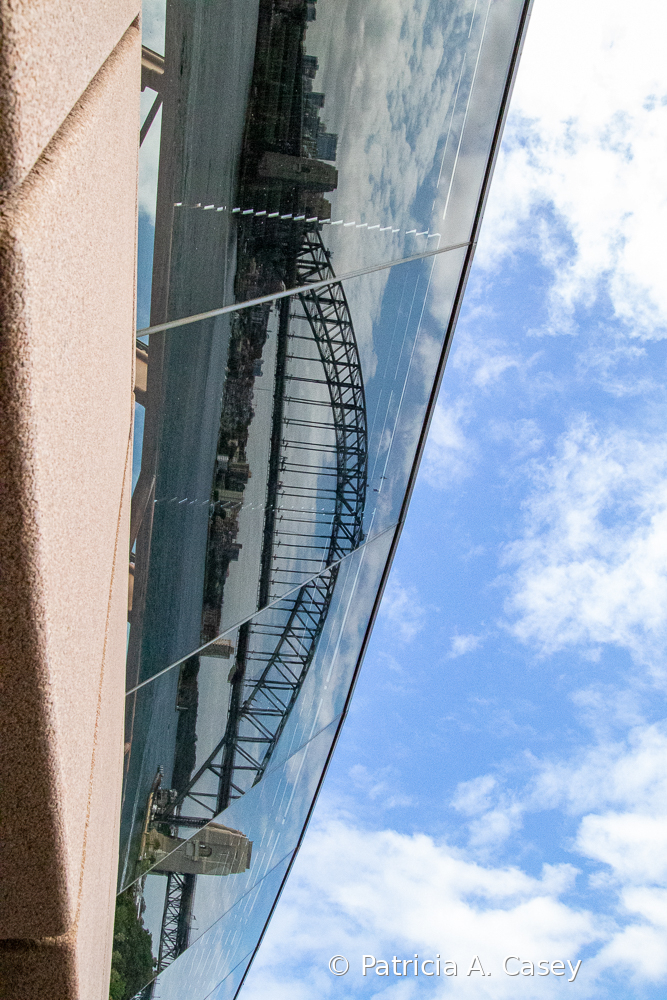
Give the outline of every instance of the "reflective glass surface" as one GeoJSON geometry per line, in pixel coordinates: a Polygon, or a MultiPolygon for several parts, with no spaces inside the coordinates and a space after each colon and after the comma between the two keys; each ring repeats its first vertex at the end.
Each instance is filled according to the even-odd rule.
{"type": "Polygon", "coordinates": [[[155,866],[132,887],[132,895],[136,906],[142,908],[143,925],[151,933],[154,958],[160,970],[180,955],[241,899],[245,897],[296,848],[336,731],[333,723],[294,755],[269,772],[254,789],[235,802],[214,821],[190,837],[191,831],[175,822],[168,832],[165,825],[158,823],[146,840],[155,866]],[[174,932],[180,927],[180,939],[175,941],[174,932]]]}
{"type": "Polygon", "coordinates": [[[133,497],[135,547],[127,681],[129,689],[210,641],[382,531],[398,518],[465,258],[463,249],[404,263],[303,295],[223,316],[149,338],[149,378],[155,350],[163,376],[155,397],[148,395],[141,471],[133,497]]]}
{"type": "MultiPolygon", "coordinates": [[[[238,983],[271,911],[292,858],[291,854],[278,861],[265,877],[231,907],[203,934],[175,960],[161,970],[156,980],[142,993],[142,997],[164,1000],[204,1000],[216,987],[220,988],[228,976],[233,980],[228,987],[238,983]]],[[[201,876],[191,899],[198,907],[201,876]]],[[[228,996],[223,988],[220,996],[228,996]]]]}
{"type": "Polygon", "coordinates": [[[390,5],[377,0],[359,6],[351,0],[236,0],[223,4],[200,0],[173,0],[151,5],[145,16],[148,52],[144,61],[143,224],[144,257],[154,251],[150,311],[142,303],[142,316],[157,324],[303,284],[313,265],[304,249],[310,238],[321,236],[336,276],[468,240],[523,3],[519,0],[398,0],[390,5]]]}
{"type": "Polygon", "coordinates": [[[389,530],[301,589],[296,598],[266,610],[203,655],[192,657],[127,697],[126,779],[122,804],[120,888],[125,887],[156,864],[154,853],[176,849],[161,837],[170,829],[182,840],[214,818],[256,840],[256,823],[272,811],[264,802],[285,761],[306,750],[309,766],[299,773],[309,789],[312,762],[333,737],[331,725],[343,711],[394,533],[389,530]]]}
{"type": "Polygon", "coordinates": [[[233,1000],[242,984],[244,978],[253,958],[254,951],[236,967],[209,995],[209,1000],[233,1000]]]}

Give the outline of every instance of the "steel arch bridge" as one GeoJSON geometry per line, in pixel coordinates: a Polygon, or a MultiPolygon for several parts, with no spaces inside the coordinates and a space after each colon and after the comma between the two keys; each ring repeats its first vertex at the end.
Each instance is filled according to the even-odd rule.
{"type": "MultiPolygon", "coordinates": [[[[231,680],[230,704],[223,733],[211,753],[175,798],[153,820],[199,829],[263,778],[310,668],[330,607],[342,559],[362,542],[368,466],[366,408],[361,361],[348,303],[317,228],[305,233],[296,261],[296,287],[305,289],[281,301],[277,352],[272,436],[259,587],[259,606],[271,608],[240,628],[231,680]],[[329,284],[309,290],[308,285],[331,279],[329,284]]],[[[160,942],[158,974],[188,946],[189,928],[184,930],[183,907],[178,903],[179,878],[170,876],[160,942]]],[[[186,895],[191,910],[193,886],[186,895]]]]}

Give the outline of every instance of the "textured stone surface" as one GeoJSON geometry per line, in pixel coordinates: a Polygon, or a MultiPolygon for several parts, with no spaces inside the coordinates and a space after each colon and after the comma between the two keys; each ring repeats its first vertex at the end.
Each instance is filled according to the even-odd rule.
{"type": "MultiPolygon", "coordinates": [[[[129,28],[22,183],[0,202],[0,566],[0,782],[2,786],[2,838],[0,842],[0,938],[45,940],[0,942],[0,981],[11,996],[102,998],[108,988],[121,772],[134,335],[134,294],[140,37],[137,27],[129,28]],[[45,973],[39,963],[52,963],[52,988],[29,986],[45,973]]],[[[85,75],[65,16],[54,63],[72,58],[74,72],[70,98],[85,75]]],[[[102,35],[113,44],[112,5],[89,3],[84,9],[95,12],[98,52],[102,35]]],[[[60,10],[62,5],[30,1],[38,12],[60,10]]],[[[128,22],[131,11],[120,1],[114,7],[128,22]]],[[[77,3],[67,13],[88,19],[77,3]]]]}
{"type": "Polygon", "coordinates": [[[138,0],[0,0],[0,22],[2,37],[0,48],[0,189],[6,189],[19,183],[26,175],[140,10],[138,0]]]}
{"type": "MultiPolygon", "coordinates": [[[[87,840],[82,860],[77,919],[76,952],[80,1000],[104,1000],[108,997],[118,860],[119,821],[122,786],[123,754],[123,724],[127,606],[129,516],[129,502],[122,506],[116,566],[109,611],[110,627],[107,632],[106,667],[100,691],[100,711],[96,736],[95,765],[91,772],[90,798],[88,804],[87,840]]],[[[131,486],[131,465],[128,461],[124,497],[129,501],[131,486]]]]}
{"type": "MultiPolygon", "coordinates": [[[[0,941],[0,1000],[66,1000],[78,994],[78,980],[75,957],[75,936],[71,934],[64,937],[39,941],[0,941]]],[[[94,998],[101,1000],[105,995],[101,993],[94,998]]]]}

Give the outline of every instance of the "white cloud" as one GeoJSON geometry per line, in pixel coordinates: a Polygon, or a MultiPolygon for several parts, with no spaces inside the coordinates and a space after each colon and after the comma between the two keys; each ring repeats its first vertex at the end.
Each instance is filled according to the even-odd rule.
{"type": "Polygon", "coordinates": [[[607,866],[605,884],[619,887],[645,884],[667,885],[667,723],[649,725],[642,723],[632,727],[621,740],[602,739],[568,757],[540,760],[531,756],[526,759],[534,774],[513,791],[506,779],[488,774],[460,783],[452,800],[452,806],[464,815],[497,826],[501,814],[517,828],[522,814],[559,809],[578,820],[579,826],[571,848],[581,855],[607,866]]]}
{"type": "Polygon", "coordinates": [[[473,815],[488,810],[491,804],[489,795],[497,787],[497,780],[488,774],[471,780],[459,783],[452,803],[455,808],[467,815],[473,815]]]}
{"type": "MultiPolygon", "coordinates": [[[[497,382],[508,369],[520,367],[520,361],[512,355],[506,352],[504,343],[489,336],[480,341],[479,334],[475,337],[462,331],[456,338],[456,344],[451,363],[453,368],[470,373],[472,384],[479,388],[484,388],[497,382]]],[[[473,318],[478,319],[473,313],[473,318]]],[[[472,320],[469,316],[468,323],[472,320]]]]}
{"type": "MultiPolygon", "coordinates": [[[[271,993],[270,982],[293,983],[298,990],[317,981],[323,997],[334,993],[329,979],[321,975],[330,954],[360,955],[427,954],[433,947],[454,957],[485,952],[490,966],[498,966],[503,954],[542,954],[568,948],[577,957],[585,956],[579,987],[585,995],[607,996],[605,984],[627,975],[638,984],[661,980],[667,973],[667,725],[636,725],[625,740],[604,742],[557,761],[533,761],[535,776],[514,793],[499,777],[484,775],[458,785],[451,805],[470,819],[468,848],[461,850],[420,834],[409,836],[385,829],[372,832],[358,829],[350,819],[326,813],[310,834],[248,990],[271,993]],[[563,842],[576,865],[545,866],[539,879],[514,866],[490,863],[490,849],[520,827],[523,814],[561,809],[575,818],[575,836],[563,842]],[[595,915],[574,903],[575,878],[582,863],[588,865],[588,905],[595,905],[595,915]],[[289,958],[283,957],[298,921],[301,929],[289,958]]],[[[467,986],[473,996],[509,997],[502,980],[467,986]]],[[[381,799],[385,783],[357,767],[351,777],[381,799]]]]}
{"type": "MultiPolygon", "coordinates": [[[[515,867],[486,867],[466,859],[461,852],[422,834],[409,836],[390,830],[371,832],[358,829],[352,823],[331,817],[312,826],[245,989],[247,999],[320,996],[369,995],[421,996],[430,982],[422,978],[411,984],[376,977],[363,981],[360,971],[362,953],[391,960],[393,955],[451,958],[458,963],[457,990],[474,997],[548,996],[559,984],[536,979],[515,980],[502,974],[502,961],[507,954],[577,960],[585,946],[609,936],[587,911],[566,905],[560,897],[571,888],[577,871],[568,865],[545,866],[539,877],[532,877],[515,867]],[[327,973],[328,959],[338,953],[349,957],[352,968],[343,982],[327,973]],[[476,953],[492,976],[485,979],[465,976],[476,953]]],[[[449,996],[452,980],[430,980],[433,996],[449,996]]],[[[578,979],[580,993],[587,976],[578,979]]]]}
{"type": "Polygon", "coordinates": [[[619,922],[590,967],[597,973],[618,967],[640,980],[657,981],[667,975],[667,753],[667,728],[663,725],[635,726],[625,740],[596,746],[585,751],[579,759],[544,765],[532,790],[532,807],[564,805],[567,811],[583,814],[572,847],[579,854],[603,866],[600,873],[589,878],[591,889],[599,887],[605,892],[616,890],[613,914],[619,922]]]}
{"type": "Polygon", "coordinates": [[[492,438],[497,441],[510,441],[514,457],[518,459],[538,452],[544,445],[544,437],[537,421],[529,418],[521,418],[513,421],[493,420],[490,424],[490,430],[492,438]]]}
{"type": "Polygon", "coordinates": [[[409,796],[396,790],[396,776],[390,767],[385,767],[376,772],[371,772],[365,765],[358,764],[349,769],[349,776],[355,787],[364,794],[380,808],[389,809],[414,805],[414,800],[409,796]]]}
{"type": "Polygon", "coordinates": [[[547,0],[535,5],[513,99],[513,109],[496,173],[477,261],[493,267],[510,249],[535,249],[552,275],[550,332],[573,332],[573,311],[579,306],[590,306],[600,292],[608,292],[613,310],[633,334],[650,338],[667,336],[667,297],[662,248],[667,220],[667,195],[663,175],[667,129],[667,83],[662,42],[667,24],[667,9],[655,0],[638,0],[630,16],[623,0],[583,6],[575,0],[547,0]]]}
{"type": "Polygon", "coordinates": [[[463,426],[465,419],[462,405],[447,405],[445,394],[441,393],[433,415],[420,472],[421,477],[432,486],[444,488],[460,481],[471,472],[476,457],[476,449],[473,443],[464,435],[463,426]]]}
{"type": "Polygon", "coordinates": [[[452,801],[452,806],[458,811],[469,817],[468,828],[468,846],[479,855],[488,856],[490,849],[501,844],[509,838],[512,833],[521,828],[525,808],[525,804],[506,790],[493,775],[483,775],[469,781],[459,783],[452,801]]]}
{"type": "Polygon", "coordinates": [[[521,828],[523,820],[523,809],[521,803],[512,803],[490,810],[479,817],[471,821],[468,826],[469,837],[468,842],[470,848],[475,850],[478,856],[488,857],[492,848],[496,848],[505,842],[513,833],[521,828]]]}
{"type": "Polygon", "coordinates": [[[633,882],[665,882],[667,878],[667,817],[633,813],[610,812],[599,815],[588,815],[582,820],[577,837],[577,847],[580,852],[611,867],[618,878],[633,882]]]}
{"type": "Polygon", "coordinates": [[[472,634],[466,635],[457,635],[452,636],[449,658],[455,658],[474,650],[480,645],[481,637],[472,634]]]}
{"type": "Polygon", "coordinates": [[[631,973],[637,983],[663,981],[667,971],[667,921],[665,917],[667,900],[665,891],[645,889],[641,891],[625,894],[624,901],[629,914],[638,918],[640,922],[630,924],[621,931],[613,935],[609,942],[596,957],[592,964],[593,971],[620,968],[631,973]]]}
{"type": "Polygon", "coordinates": [[[383,623],[400,641],[405,642],[412,640],[422,628],[426,619],[426,612],[419,602],[416,589],[411,586],[403,587],[395,573],[390,576],[383,597],[380,612],[380,618],[383,623]]]}
{"type": "Polygon", "coordinates": [[[536,644],[546,653],[574,645],[609,643],[629,650],[638,661],[648,664],[655,677],[662,676],[667,626],[667,438],[656,434],[652,437],[621,430],[599,433],[587,421],[581,421],[560,439],[556,456],[547,464],[535,467],[536,488],[525,505],[526,527],[522,537],[507,547],[504,559],[515,568],[507,609],[515,616],[512,631],[522,641],[536,644]]]}
{"type": "MultiPolygon", "coordinates": [[[[535,762],[536,774],[524,797],[525,808],[534,809],[564,808],[569,814],[584,816],[577,841],[583,853],[610,866],[622,881],[627,879],[633,865],[644,873],[641,877],[656,882],[663,881],[667,887],[667,869],[657,860],[652,866],[638,857],[624,861],[613,851],[624,837],[626,843],[643,841],[647,851],[658,834],[653,821],[658,821],[667,829],[667,723],[648,725],[644,723],[632,727],[624,738],[619,740],[602,740],[571,758],[559,761],[535,762]],[[642,817],[647,817],[647,825],[643,826],[642,817]]],[[[487,804],[490,809],[494,804],[492,798],[487,804]]]]}

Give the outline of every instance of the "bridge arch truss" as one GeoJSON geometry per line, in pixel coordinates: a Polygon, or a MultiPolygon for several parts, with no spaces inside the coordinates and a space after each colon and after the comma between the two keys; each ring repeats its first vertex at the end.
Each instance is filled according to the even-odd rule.
{"type": "Polygon", "coordinates": [[[261,779],[270,762],[312,663],[330,608],[341,560],[362,542],[367,483],[368,451],[365,394],[359,349],[343,285],[337,280],[318,228],[305,233],[296,262],[296,287],[307,288],[280,302],[273,427],[258,604],[270,607],[239,630],[228,712],[219,741],[182,790],[155,820],[200,828],[261,779]],[[307,286],[324,280],[330,283],[310,290],[307,286]]]}

